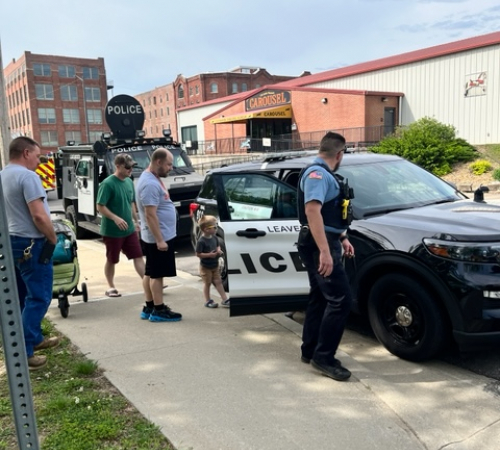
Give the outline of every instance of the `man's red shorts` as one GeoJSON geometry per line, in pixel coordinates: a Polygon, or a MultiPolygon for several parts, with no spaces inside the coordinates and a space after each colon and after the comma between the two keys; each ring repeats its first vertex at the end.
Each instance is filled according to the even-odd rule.
{"type": "Polygon", "coordinates": [[[109,237],[103,236],[103,241],[106,247],[106,256],[108,261],[113,264],[119,263],[120,253],[122,251],[129,260],[138,258],[143,256],[142,250],[139,242],[138,233],[134,231],[133,233],[125,237],[109,237]]]}

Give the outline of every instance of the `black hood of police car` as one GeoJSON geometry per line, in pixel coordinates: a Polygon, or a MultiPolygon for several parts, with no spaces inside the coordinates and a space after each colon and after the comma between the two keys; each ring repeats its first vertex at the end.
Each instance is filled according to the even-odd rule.
{"type": "Polygon", "coordinates": [[[391,212],[386,212],[363,219],[353,221],[350,228],[353,233],[357,231],[379,243],[382,248],[410,252],[425,238],[432,238],[454,242],[477,242],[500,243],[500,205],[483,202],[475,202],[471,200],[461,200],[453,202],[437,204],[391,212]]]}

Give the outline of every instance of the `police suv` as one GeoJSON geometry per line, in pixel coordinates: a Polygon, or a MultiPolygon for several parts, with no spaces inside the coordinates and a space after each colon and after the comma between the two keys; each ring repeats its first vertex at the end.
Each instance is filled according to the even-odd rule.
{"type": "Polygon", "coordinates": [[[118,95],[109,100],[106,106],[105,118],[112,133],[103,133],[102,138],[93,144],[71,145],[59,147],[57,155],[56,171],[61,189],[58,195],[62,197],[66,216],[73,224],[78,238],[86,237],[88,231],[98,234],[101,217],[96,208],[96,202],[99,183],[115,171],[114,160],[119,153],[130,154],[137,163],[132,170],[132,177],[135,181],[149,165],[151,155],[155,149],[162,147],[168,149],[173,154],[173,170],[162,180],[176,208],[178,220],[177,236],[190,236],[191,223],[189,206],[198,193],[204,178],[196,172],[188,156],[178,143],[174,142],[170,135],[170,130],[164,130],[162,137],[146,138],[142,129],[144,122],[144,112],[141,105],[135,98],[125,95],[118,95]]]}
{"type": "MultiPolygon", "coordinates": [[[[367,316],[379,341],[394,355],[413,361],[428,359],[444,349],[453,340],[464,350],[500,343],[500,206],[471,200],[444,181],[419,167],[397,156],[366,153],[346,153],[338,173],[347,179],[354,192],[352,203],[354,219],[348,231],[349,238],[355,249],[355,257],[344,260],[354,297],[354,311],[367,316]]],[[[215,215],[219,221],[218,234],[224,253],[221,265],[225,286],[231,293],[230,315],[238,315],[305,310],[309,288],[307,274],[298,256],[296,244],[300,227],[297,217],[296,188],[300,171],[312,162],[314,155],[301,153],[269,155],[264,161],[239,164],[209,171],[200,192],[191,207],[193,219],[192,241],[200,234],[196,222],[205,214],[215,215]]]]}

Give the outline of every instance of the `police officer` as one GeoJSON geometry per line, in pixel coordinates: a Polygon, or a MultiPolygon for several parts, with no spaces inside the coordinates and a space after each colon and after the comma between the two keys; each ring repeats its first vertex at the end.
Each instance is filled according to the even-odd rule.
{"type": "Polygon", "coordinates": [[[346,232],[350,220],[349,191],[340,176],[334,175],[341,163],[345,147],[345,138],[338,133],[328,132],[321,140],[319,152],[313,163],[302,171],[298,187],[298,199],[299,219],[302,226],[299,234],[298,249],[300,257],[307,270],[310,284],[309,301],[304,324],[301,362],[309,363],[324,375],[339,381],[348,380],[351,374],[335,357],[351,307],[352,297],[346,274],[341,261],[342,249],[347,257],[354,256],[354,249],[348,239],[346,232]]]}

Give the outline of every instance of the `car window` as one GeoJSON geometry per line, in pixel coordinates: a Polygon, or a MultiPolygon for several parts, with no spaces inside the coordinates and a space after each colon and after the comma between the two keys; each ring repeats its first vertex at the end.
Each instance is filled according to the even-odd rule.
{"type": "Polygon", "coordinates": [[[222,175],[222,181],[227,201],[231,220],[266,220],[280,218],[297,218],[296,195],[296,190],[274,178],[254,173],[246,174],[238,174],[222,175]]]}
{"type": "Polygon", "coordinates": [[[352,201],[355,211],[363,215],[381,210],[405,208],[410,208],[447,200],[460,200],[453,187],[418,166],[403,160],[387,161],[366,164],[342,166],[338,171],[343,177],[348,179],[349,184],[354,190],[355,197],[352,201]]]}

